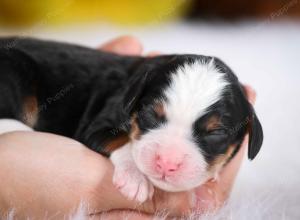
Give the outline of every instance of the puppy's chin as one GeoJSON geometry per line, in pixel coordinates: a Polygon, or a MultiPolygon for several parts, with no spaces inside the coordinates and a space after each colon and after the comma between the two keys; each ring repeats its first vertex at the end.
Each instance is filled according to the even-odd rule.
{"type": "Polygon", "coordinates": [[[149,177],[148,177],[153,184],[155,186],[159,188],[160,189],[170,192],[176,192],[189,190],[189,188],[176,186],[171,183],[161,180],[149,177]]]}

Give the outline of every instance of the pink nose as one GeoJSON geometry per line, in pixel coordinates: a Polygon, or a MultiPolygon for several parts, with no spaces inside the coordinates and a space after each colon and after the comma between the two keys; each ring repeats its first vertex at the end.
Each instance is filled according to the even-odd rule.
{"type": "Polygon", "coordinates": [[[160,156],[156,156],[156,160],[155,163],[157,172],[164,175],[172,175],[177,171],[178,171],[182,163],[182,162],[173,161],[166,159],[165,159],[160,156]]]}

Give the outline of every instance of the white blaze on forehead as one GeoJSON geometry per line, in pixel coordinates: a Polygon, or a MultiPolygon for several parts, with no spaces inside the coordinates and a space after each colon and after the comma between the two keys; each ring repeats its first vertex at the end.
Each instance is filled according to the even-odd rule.
{"type": "Polygon", "coordinates": [[[179,67],[171,77],[170,85],[165,92],[165,95],[167,99],[167,103],[165,103],[165,111],[169,122],[189,125],[195,121],[196,119],[205,114],[208,108],[220,99],[225,88],[229,84],[225,78],[225,74],[219,71],[216,67],[212,59],[210,62],[206,63],[199,61],[194,62],[196,63],[187,63],[183,66],[179,67]]]}

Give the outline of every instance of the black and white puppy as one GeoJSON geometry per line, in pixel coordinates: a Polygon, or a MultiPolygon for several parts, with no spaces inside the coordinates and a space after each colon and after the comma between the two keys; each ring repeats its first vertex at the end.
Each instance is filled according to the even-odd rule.
{"type": "Polygon", "coordinates": [[[245,135],[249,132],[249,143],[248,158],[253,159],[259,151],[263,141],[263,130],[251,105],[247,100],[244,89],[230,68],[217,58],[199,55],[170,55],[148,58],[121,56],[69,44],[17,38],[1,38],[0,43],[0,117],[2,122],[14,127],[10,128],[1,126],[2,132],[23,129],[25,124],[37,131],[50,132],[70,137],[80,141],[88,147],[104,155],[110,156],[115,168],[113,182],[126,197],[142,202],[151,197],[153,193],[153,185],[167,191],[184,191],[199,186],[209,179],[215,177],[222,168],[237,152],[245,135]]]}

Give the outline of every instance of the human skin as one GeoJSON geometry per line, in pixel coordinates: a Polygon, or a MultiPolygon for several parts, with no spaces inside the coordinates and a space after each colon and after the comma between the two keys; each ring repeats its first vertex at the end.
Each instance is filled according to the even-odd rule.
{"type": "MultiPolygon", "coordinates": [[[[77,209],[80,203],[85,203],[89,219],[97,219],[100,215],[105,219],[120,219],[125,216],[131,219],[152,219],[151,214],[157,211],[167,209],[171,215],[177,215],[188,214],[195,206],[194,198],[196,197],[196,209],[201,212],[220,207],[229,196],[244,155],[247,144],[247,137],[244,141],[240,150],[232,160],[222,170],[217,181],[210,181],[194,190],[189,192],[169,193],[156,189],[153,200],[141,204],[125,199],[112,183],[113,166],[109,160],[72,139],[48,133],[32,132],[13,132],[0,135],[0,213],[6,213],[13,208],[16,219],[23,219],[29,216],[33,219],[42,219],[46,217],[53,219],[61,219],[77,209]]],[[[101,50],[127,55],[142,55],[142,44],[134,37],[124,36],[116,39],[102,46],[101,50]]],[[[250,102],[254,104],[256,93],[247,85],[246,90],[250,102]]],[[[157,55],[157,52],[148,54],[150,56],[157,55]]]]}

